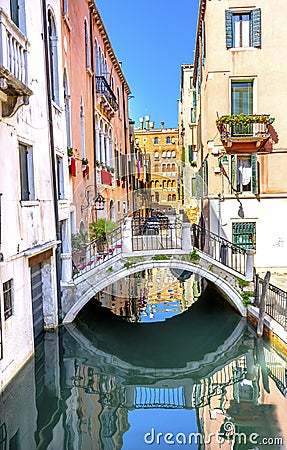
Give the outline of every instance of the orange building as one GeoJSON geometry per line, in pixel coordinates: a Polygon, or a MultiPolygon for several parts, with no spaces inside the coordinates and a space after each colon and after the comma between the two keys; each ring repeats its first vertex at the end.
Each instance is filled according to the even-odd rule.
{"type": "Polygon", "coordinates": [[[87,230],[90,222],[100,217],[118,220],[123,214],[127,213],[130,206],[130,183],[128,183],[127,163],[130,152],[129,136],[128,99],[130,90],[122,71],[121,64],[116,57],[104,25],[98,10],[94,2],[89,0],[81,0],[75,3],[62,0],[62,33],[63,77],[65,101],[65,111],[67,138],[67,147],[70,158],[70,180],[72,196],[71,217],[72,234],[79,230],[87,230]],[[104,198],[103,209],[95,210],[95,199],[98,193],[104,198]]]}

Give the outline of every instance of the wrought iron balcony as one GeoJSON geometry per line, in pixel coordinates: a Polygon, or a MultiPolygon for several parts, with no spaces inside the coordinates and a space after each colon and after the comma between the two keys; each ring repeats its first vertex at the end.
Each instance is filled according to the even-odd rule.
{"type": "Polygon", "coordinates": [[[0,7],[0,99],[2,102],[2,117],[11,117],[18,109],[22,105],[29,103],[29,98],[33,93],[28,86],[27,61],[27,48],[29,44],[27,39],[0,7]]]}
{"type": "Polygon", "coordinates": [[[226,115],[217,119],[216,124],[220,134],[221,140],[226,143],[225,146],[230,147],[237,143],[248,143],[252,144],[257,148],[270,138],[270,126],[275,119],[266,114],[260,115],[248,115],[240,114],[238,115],[226,115]]]}
{"type": "Polygon", "coordinates": [[[100,103],[103,108],[109,115],[113,115],[119,108],[118,102],[116,97],[106,79],[104,76],[96,76],[96,87],[97,95],[98,93],[100,99],[100,103]]]}

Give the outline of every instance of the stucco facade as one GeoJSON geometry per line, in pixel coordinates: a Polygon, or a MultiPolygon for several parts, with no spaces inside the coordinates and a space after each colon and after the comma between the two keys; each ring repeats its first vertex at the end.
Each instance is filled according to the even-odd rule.
{"type": "Polygon", "coordinates": [[[282,32],[285,28],[284,18],[287,12],[286,2],[279,0],[271,3],[260,1],[254,2],[247,0],[243,6],[237,0],[200,0],[194,67],[194,82],[200,98],[200,117],[197,143],[200,165],[204,169],[202,209],[205,227],[237,244],[256,249],[255,266],[260,269],[286,270],[287,264],[286,252],[287,236],[285,223],[287,218],[287,183],[284,171],[287,155],[287,133],[285,123],[285,108],[287,94],[281,83],[287,72],[287,66],[280,56],[286,53],[286,40],[282,39],[282,32]],[[241,113],[241,123],[234,121],[241,113]],[[242,125],[245,116],[249,121],[242,125]]]}
{"type": "Polygon", "coordinates": [[[161,128],[154,128],[152,121],[150,126],[149,115],[147,121],[142,123],[142,128],[135,128],[135,134],[136,144],[143,154],[148,155],[150,162],[150,208],[169,214],[178,213],[182,199],[182,174],[181,151],[181,146],[179,145],[178,132],[178,128],[165,128],[163,121],[161,128]]]}

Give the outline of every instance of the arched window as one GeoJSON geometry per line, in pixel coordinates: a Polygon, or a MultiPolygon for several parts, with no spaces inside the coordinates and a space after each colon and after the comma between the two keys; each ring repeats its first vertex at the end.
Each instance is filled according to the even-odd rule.
{"type": "Polygon", "coordinates": [[[168,194],[168,200],[169,202],[172,201],[172,195],[170,194],[168,194]]]}
{"type": "Polygon", "coordinates": [[[157,150],[154,154],[154,159],[157,160],[159,159],[159,153],[157,150]]]}
{"type": "Polygon", "coordinates": [[[167,151],[167,158],[171,158],[171,151],[167,151]]]}
{"type": "Polygon", "coordinates": [[[55,24],[54,18],[51,10],[49,8],[48,13],[48,28],[49,50],[49,71],[51,87],[51,96],[53,101],[59,104],[59,86],[58,63],[58,51],[57,47],[58,41],[55,24]]]}
{"type": "Polygon", "coordinates": [[[155,137],[154,140],[154,144],[158,144],[158,137],[155,137]]]}
{"type": "Polygon", "coordinates": [[[89,37],[88,24],[86,18],[84,22],[85,41],[85,49],[86,67],[87,69],[91,67],[90,54],[90,44],[89,37]]]}
{"type": "Polygon", "coordinates": [[[80,110],[80,118],[81,132],[81,136],[82,158],[86,158],[85,139],[85,120],[84,107],[83,100],[81,97],[80,110]]]}
{"type": "Polygon", "coordinates": [[[157,172],[159,171],[159,166],[157,165],[154,166],[154,171],[157,172]]]}
{"type": "Polygon", "coordinates": [[[170,172],[170,166],[171,168],[170,164],[167,164],[167,166],[166,171],[169,172],[170,172]]]}
{"type": "Polygon", "coordinates": [[[173,194],[172,197],[172,201],[176,201],[176,194],[173,194]]]}
{"type": "Polygon", "coordinates": [[[172,150],[171,154],[172,158],[175,158],[176,157],[176,153],[175,150],[172,150]]]}
{"type": "Polygon", "coordinates": [[[63,79],[64,95],[65,115],[66,128],[67,142],[67,147],[70,148],[72,147],[71,128],[71,113],[70,96],[70,92],[67,74],[66,69],[64,69],[63,79]]]}
{"type": "Polygon", "coordinates": [[[166,188],[166,180],[163,180],[162,185],[163,188],[166,188]]]}
{"type": "Polygon", "coordinates": [[[176,183],[174,179],[172,182],[172,186],[173,188],[176,187],[176,183]]]}
{"type": "Polygon", "coordinates": [[[176,166],[174,162],[172,165],[171,171],[173,172],[176,172],[176,166]]]}
{"type": "Polygon", "coordinates": [[[171,139],[168,135],[168,137],[166,137],[166,143],[169,144],[171,143],[171,139]]]}
{"type": "Polygon", "coordinates": [[[96,39],[95,41],[95,48],[96,66],[96,76],[100,76],[101,74],[101,50],[100,46],[98,46],[96,39]]]}
{"type": "Polygon", "coordinates": [[[162,158],[166,158],[166,151],[163,151],[162,154],[162,158]]]}
{"type": "Polygon", "coordinates": [[[121,110],[120,99],[121,101],[120,96],[120,89],[121,88],[117,87],[117,99],[119,108],[118,111],[118,117],[121,118],[121,110]]]}
{"type": "Polygon", "coordinates": [[[165,174],[166,170],[166,164],[162,164],[162,172],[164,172],[165,174]]]}

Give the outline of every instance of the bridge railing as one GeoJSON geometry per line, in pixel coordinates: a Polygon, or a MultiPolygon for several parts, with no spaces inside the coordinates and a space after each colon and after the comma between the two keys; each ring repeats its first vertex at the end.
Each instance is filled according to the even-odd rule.
{"type": "MultiPolygon", "coordinates": [[[[287,292],[269,283],[266,295],[266,299],[265,312],[283,327],[287,332],[287,292]]],[[[255,305],[259,306],[259,299],[261,298],[263,283],[264,280],[257,275],[256,274],[255,287],[255,305]]]]}
{"type": "Polygon", "coordinates": [[[196,224],[192,224],[192,232],[191,239],[193,247],[194,247],[204,252],[217,261],[243,275],[246,275],[246,270],[247,254],[246,250],[211,232],[196,224]]]}
{"type": "Polygon", "coordinates": [[[106,234],[103,238],[99,239],[95,239],[85,245],[80,249],[75,250],[72,252],[73,268],[73,278],[75,278],[99,265],[105,261],[110,259],[122,252],[122,223],[119,224],[121,225],[111,232],[106,234]]]}
{"type": "Polygon", "coordinates": [[[177,218],[172,222],[168,220],[164,221],[148,220],[140,220],[132,219],[132,247],[133,251],[151,250],[180,249],[182,248],[182,222],[177,218]]]}

